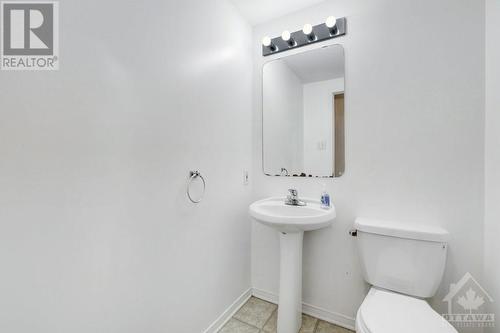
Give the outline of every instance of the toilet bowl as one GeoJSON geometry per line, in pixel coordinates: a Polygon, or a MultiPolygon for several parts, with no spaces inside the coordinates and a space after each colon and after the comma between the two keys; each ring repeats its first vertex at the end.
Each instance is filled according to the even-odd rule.
{"type": "Polygon", "coordinates": [[[357,313],[356,322],[356,333],[457,333],[454,327],[435,311],[430,306],[424,299],[434,296],[441,282],[446,262],[448,232],[442,228],[423,225],[411,225],[406,223],[357,218],[355,222],[358,249],[364,278],[372,286],[357,313]]]}
{"type": "Polygon", "coordinates": [[[403,332],[408,333],[457,333],[454,327],[435,311],[430,306],[425,300],[420,299],[400,294],[390,291],[372,287],[358,311],[356,319],[356,333],[399,333],[403,332]]]}

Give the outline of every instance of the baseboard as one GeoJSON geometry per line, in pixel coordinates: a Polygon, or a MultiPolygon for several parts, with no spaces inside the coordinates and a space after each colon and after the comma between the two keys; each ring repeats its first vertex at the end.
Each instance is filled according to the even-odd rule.
{"type": "MultiPolygon", "coordinates": [[[[302,311],[306,314],[325,321],[351,330],[355,330],[355,319],[348,316],[330,311],[324,309],[307,303],[303,303],[302,311]]],[[[253,287],[252,291],[252,295],[256,297],[267,301],[278,305],[278,295],[262,290],[253,287]]]]}
{"type": "Polygon", "coordinates": [[[221,314],[203,333],[215,333],[219,331],[232,317],[247,301],[252,295],[252,288],[250,288],[241,295],[221,314]]]}
{"type": "Polygon", "coordinates": [[[303,313],[311,316],[339,326],[350,330],[355,331],[355,318],[350,317],[345,315],[329,311],[324,309],[307,303],[303,303],[303,313]]]}
{"type": "Polygon", "coordinates": [[[278,304],[278,295],[260,289],[254,288],[252,288],[252,295],[260,299],[267,301],[271,303],[278,304]]]}

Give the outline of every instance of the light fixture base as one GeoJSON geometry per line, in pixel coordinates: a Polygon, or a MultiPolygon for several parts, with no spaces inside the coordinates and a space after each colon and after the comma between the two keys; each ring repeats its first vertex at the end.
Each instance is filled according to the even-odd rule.
{"type": "Polygon", "coordinates": [[[270,44],[275,46],[274,51],[268,46],[262,46],[262,55],[267,56],[311,44],[328,40],[346,35],[346,17],[342,18],[337,18],[335,27],[331,29],[327,27],[325,23],[320,24],[313,27],[314,40],[312,40],[300,30],[291,33],[291,39],[295,42],[293,46],[286,41],[283,40],[281,36],[273,38],[270,44]]]}

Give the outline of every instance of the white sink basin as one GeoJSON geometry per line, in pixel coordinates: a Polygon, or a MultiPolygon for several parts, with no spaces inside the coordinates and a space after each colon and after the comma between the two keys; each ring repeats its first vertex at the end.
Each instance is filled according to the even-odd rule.
{"type": "Polygon", "coordinates": [[[319,201],[309,199],[299,198],[308,204],[305,206],[292,206],[284,204],[285,198],[275,197],[258,201],[250,205],[249,210],[250,215],[256,220],[281,232],[288,233],[293,233],[316,230],[329,226],[337,215],[334,207],[327,209],[321,209],[319,201]]]}
{"type": "Polygon", "coordinates": [[[275,197],[258,201],[250,205],[249,214],[258,221],[280,232],[280,279],[277,333],[298,333],[301,326],[302,312],[302,264],[303,236],[305,231],[317,230],[331,225],[336,216],[335,208],[327,209],[322,209],[318,200],[299,198],[307,203],[307,206],[292,206],[284,204],[285,198],[275,197]]]}

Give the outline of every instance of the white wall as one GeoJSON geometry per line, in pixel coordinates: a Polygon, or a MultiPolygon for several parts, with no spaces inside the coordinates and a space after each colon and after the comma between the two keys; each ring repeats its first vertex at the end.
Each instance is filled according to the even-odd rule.
{"type": "Polygon", "coordinates": [[[304,105],[303,117],[304,135],[304,173],[313,175],[326,176],[333,174],[333,151],[334,137],[333,118],[335,110],[333,100],[333,94],[344,92],[344,78],[335,79],[310,83],[303,85],[304,105]]]}
{"type": "Polygon", "coordinates": [[[497,328],[489,330],[493,332],[498,332],[500,325],[498,321],[500,317],[500,259],[499,255],[500,251],[500,208],[499,204],[500,198],[500,97],[499,93],[500,87],[500,66],[497,62],[500,58],[500,46],[498,42],[498,36],[500,36],[500,0],[486,0],[486,178],[486,201],[485,224],[485,246],[484,250],[485,258],[484,264],[485,276],[487,280],[487,290],[495,300],[490,310],[496,314],[497,322],[497,328]]]}
{"type": "Polygon", "coordinates": [[[57,72],[1,72],[0,80],[0,331],[14,333],[201,332],[250,286],[250,223],[247,217],[247,207],[251,197],[251,187],[243,187],[243,170],[251,168],[251,97],[252,61],[249,46],[252,31],[229,4],[222,0],[148,1],[87,0],[60,2],[61,70],[57,72]],[[204,202],[197,206],[189,204],[184,191],[189,169],[199,169],[207,178],[207,192],[204,202]]]}
{"type": "Polygon", "coordinates": [[[303,86],[301,80],[285,62],[278,60],[263,68],[262,78],[265,78],[263,83],[266,88],[263,96],[265,108],[264,112],[265,116],[265,122],[268,126],[264,127],[264,140],[266,140],[266,148],[264,152],[266,164],[264,166],[265,172],[272,175],[281,174],[281,168],[286,168],[290,174],[299,173],[303,172],[303,86]]]}
{"type": "MultiPolygon", "coordinates": [[[[447,228],[452,235],[446,272],[441,288],[432,303],[438,311],[445,311],[445,304],[441,302],[451,283],[457,281],[468,271],[481,280],[484,200],[484,2],[463,0],[422,1],[406,0],[329,0],[319,5],[256,27],[254,31],[255,82],[254,111],[254,147],[255,171],[261,164],[260,120],[261,114],[259,71],[263,63],[273,58],[261,58],[259,40],[265,35],[277,36],[285,29],[298,30],[305,22],[320,23],[329,15],[347,16],[348,35],[333,42],[345,46],[346,62],[346,172],[341,178],[328,181],[328,187],[337,210],[338,216],[332,228],[306,234],[304,248],[304,301],[336,313],[353,317],[364,297],[366,288],[362,280],[354,242],[347,234],[356,216],[363,216],[437,225],[447,228]]],[[[278,234],[254,222],[252,237],[252,282],[255,288],[278,293],[278,234]]],[[[300,195],[319,197],[323,180],[271,178],[257,172],[254,186],[256,198],[285,194],[288,187],[297,187],[300,195]]]]}

